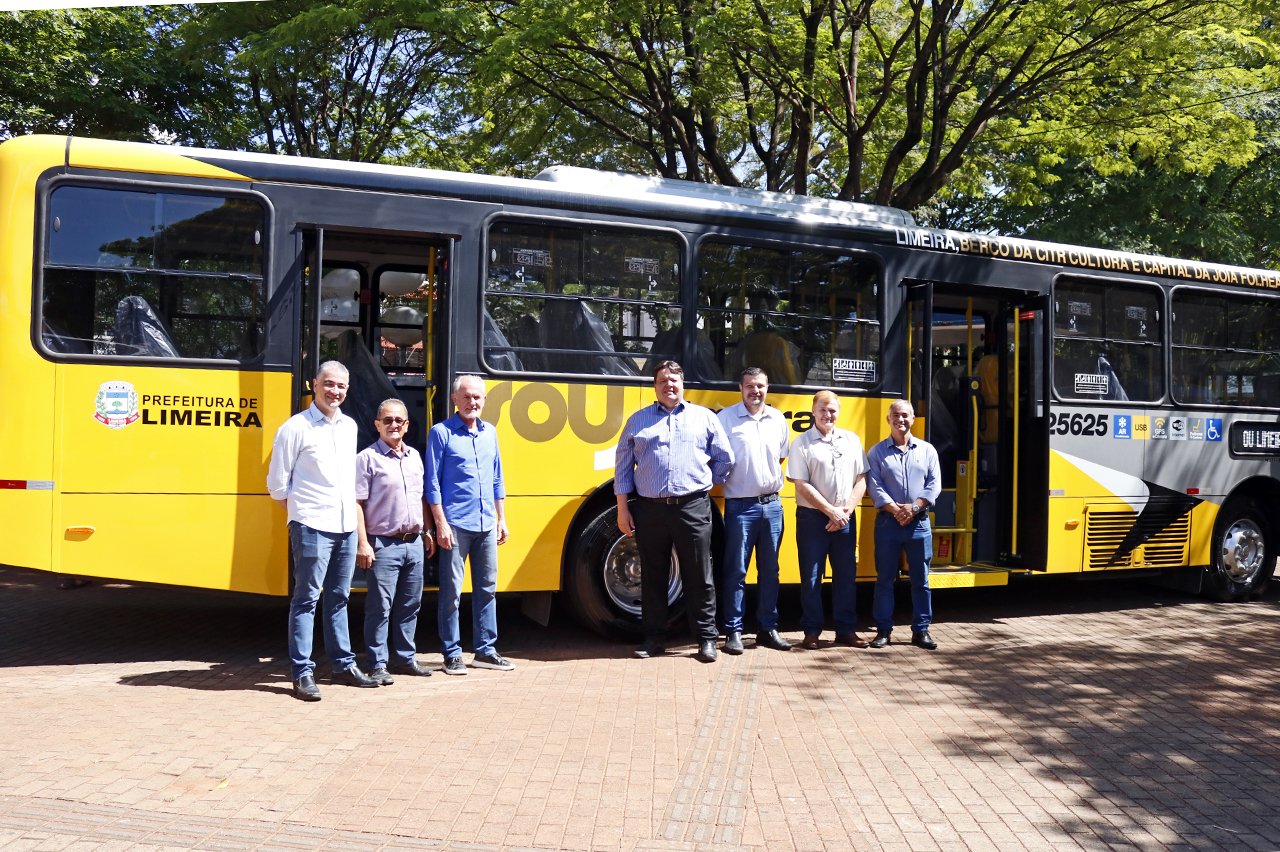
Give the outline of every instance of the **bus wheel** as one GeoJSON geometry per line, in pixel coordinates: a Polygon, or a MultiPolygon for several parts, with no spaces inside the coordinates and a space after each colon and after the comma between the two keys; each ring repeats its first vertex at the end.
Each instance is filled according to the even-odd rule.
{"type": "Polygon", "coordinates": [[[1220,513],[1214,528],[1214,564],[1209,573],[1210,584],[1214,597],[1225,602],[1244,599],[1264,591],[1275,568],[1277,543],[1268,519],[1253,500],[1245,499],[1229,503],[1220,513]]]}
{"type": "MultiPolygon", "coordinates": [[[[634,537],[623,536],[617,525],[617,510],[615,504],[600,512],[572,543],[565,589],[576,616],[586,627],[609,638],[629,639],[642,635],[640,568],[639,552],[634,537]]],[[[685,618],[683,592],[676,555],[673,549],[670,575],[668,581],[668,629],[685,618]]]]}

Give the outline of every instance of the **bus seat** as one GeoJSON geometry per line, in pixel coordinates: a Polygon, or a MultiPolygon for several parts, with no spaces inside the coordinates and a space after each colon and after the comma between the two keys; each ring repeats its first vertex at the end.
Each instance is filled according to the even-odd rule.
{"type": "Polygon", "coordinates": [[[800,384],[803,373],[799,362],[800,349],[776,331],[749,332],[740,339],[732,355],[726,359],[726,374],[736,375],[748,367],[759,367],[765,371],[771,383],[795,385],[800,384]]]}
{"type": "Polygon", "coordinates": [[[931,390],[927,418],[930,440],[938,454],[944,471],[954,471],[954,465],[961,442],[960,431],[956,421],[938,391],[936,385],[931,390]]]}
{"type": "Polygon", "coordinates": [[[549,353],[545,355],[548,369],[560,372],[587,374],[633,376],[638,374],[630,360],[611,356],[593,356],[589,352],[614,352],[615,345],[608,325],[584,303],[574,300],[549,300],[544,307],[539,322],[540,341],[544,348],[581,350],[583,354],[569,354],[549,353]]]}
{"type": "Polygon", "coordinates": [[[135,295],[122,298],[117,304],[113,343],[125,351],[116,353],[161,358],[176,358],[181,357],[164,322],[142,296],[135,295]]]}
{"type": "Polygon", "coordinates": [[[511,344],[522,351],[520,360],[525,370],[536,372],[543,372],[547,370],[545,359],[541,353],[527,350],[538,350],[541,346],[541,340],[540,323],[538,317],[526,313],[519,316],[513,326],[509,328],[511,344]]]}
{"type": "Polygon", "coordinates": [[[45,318],[42,322],[42,338],[45,346],[52,352],[64,354],[92,354],[92,341],[85,340],[69,336],[61,331],[52,323],[45,318]]]}
{"type": "Polygon", "coordinates": [[[358,448],[362,449],[374,443],[380,437],[374,425],[378,407],[383,400],[400,397],[398,391],[387,377],[380,364],[364,343],[359,330],[349,329],[339,336],[337,344],[337,360],[347,367],[349,374],[349,389],[342,407],[344,413],[356,420],[358,431],[358,448]]]}
{"type": "MultiPolygon", "coordinates": [[[[644,368],[644,374],[651,377],[659,362],[668,358],[678,361],[682,359],[682,329],[677,326],[657,332],[652,342],[651,351],[659,353],[661,357],[652,356],[647,359],[644,368]]],[[[699,330],[697,334],[697,361],[700,377],[706,380],[722,381],[725,377],[716,363],[714,356],[714,345],[705,331],[699,330]]]]}
{"type": "Polygon", "coordinates": [[[1280,402],[1280,375],[1258,375],[1253,378],[1253,395],[1252,404],[1259,405],[1274,405],[1280,402]]]}
{"type": "Polygon", "coordinates": [[[1101,399],[1116,401],[1128,401],[1129,399],[1115,372],[1106,356],[1099,353],[1097,362],[1098,374],[1108,376],[1108,391],[1101,399]]]}
{"type": "Polygon", "coordinates": [[[511,344],[503,334],[486,308],[483,312],[483,343],[486,350],[492,347],[498,350],[493,352],[486,351],[485,358],[489,365],[495,369],[520,372],[525,369],[517,353],[507,349],[511,344]]]}

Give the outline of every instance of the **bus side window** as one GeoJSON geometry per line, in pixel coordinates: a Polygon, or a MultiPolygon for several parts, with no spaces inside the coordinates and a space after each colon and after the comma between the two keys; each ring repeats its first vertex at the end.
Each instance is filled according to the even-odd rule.
{"type": "Polygon", "coordinates": [[[59,354],[252,361],[263,349],[265,211],[250,198],[129,190],[83,186],[60,186],[50,194],[47,255],[42,278],[41,339],[47,349],[59,354]]]}
{"type": "Polygon", "coordinates": [[[536,224],[498,222],[490,229],[488,268],[484,308],[486,362],[494,368],[513,371],[595,375],[636,376],[645,374],[656,360],[681,356],[679,289],[680,243],[675,237],[649,231],[586,229],[536,224]]]}
{"type": "Polygon", "coordinates": [[[1123,401],[1155,401],[1164,396],[1161,320],[1162,296],[1158,288],[1065,279],[1054,285],[1054,387],[1060,398],[1123,401]]]}
{"type": "Polygon", "coordinates": [[[712,352],[712,377],[735,381],[745,367],[763,368],[773,384],[866,388],[878,384],[881,335],[879,316],[879,268],[871,261],[845,255],[807,250],[786,250],[708,241],[702,244],[698,258],[699,302],[698,322],[700,351],[704,339],[712,352]]]}
{"type": "Polygon", "coordinates": [[[1184,404],[1220,404],[1262,406],[1280,406],[1280,300],[1255,296],[1220,295],[1180,289],[1174,293],[1172,308],[1172,380],[1175,399],[1184,404]]]}

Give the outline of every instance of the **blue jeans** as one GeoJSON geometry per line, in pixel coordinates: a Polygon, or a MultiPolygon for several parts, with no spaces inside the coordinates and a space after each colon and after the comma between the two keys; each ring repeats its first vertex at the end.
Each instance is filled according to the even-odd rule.
{"type": "Polygon", "coordinates": [[[726,531],[725,555],[720,593],[720,611],[723,633],[742,632],[746,572],[754,548],[758,576],[757,585],[759,600],[756,614],[762,632],[776,630],[779,583],[778,553],[784,529],[784,514],[780,500],[762,504],[755,500],[726,498],[724,519],[726,531]]]}
{"type": "Polygon", "coordinates": [[[927,630],[932,621],[931,594],[928,575],[932,554],[932,542],[931,527],[926,514],[903,527],[888,513],[878,511],[874,530],[877,576],[873,604],[873,616],[878,632],[891,632],[893,626],[894,584],[899,574],[902,555],[905,551],[910,580],[913,609],[912,632],[917,633],[927,630]]]}
{"type": "Polygon", "coordinates": [[[822,597],[822,577],[828,560],[831,567],[833,607],[836,635],[853,634],[856,626],[856,600],[857,544],[856,521],[852,519],[840,530],[831,533],[825,528],[830,518],[819,510],[798,506],[796,510],[796,536],[801,583],[802,629],[806,635],[817,635],[822,632],[825,622],[822,597]]]}
{"type": "Polygon", "coordinates": [[[452,551],[443,551],[439,564],[440,577],[438,601],[438,628],[445,659],[461,656],[459,612],[460,598],[466,559],[470,558],[472,582],[472,621],[474,650],[476,654],[487,655],[495,653],[494,644],[497,638],[496,603],[497,557],[497,528],[486,532],[476,532],[453,527],[455,542],[452,551]]]}
{"type": "Polygon", "coordinates": [[[416,661],[416,646],[415,637],[423,587],[424,550],[421,538],[411,542],[373,535],[370,542],[375,552],[374,560],[367,572],[368,588],[366,599],[364,630],[367,662],[371,669],[385,668],[389,661],[388,648],[389,628],[395,655],[389,662],[405,665],[416,661]]]}
{"type": "Polygon", "coordinates": [[[357,533],[332,533],[319,531],[297,522],[290,522],[288,526],[294,565],[295,587],[290,607],[289,630],[289,653],[291,665],[291,678],[295,681],[314,671],[315,665],[311,659],[317,603],[322,602],[323,629],[325,652],[330,659],[335,673],[344,671],[355,664],[355,658],[350,646],[348,623],[348,602],[356,555],[357,533]]]}

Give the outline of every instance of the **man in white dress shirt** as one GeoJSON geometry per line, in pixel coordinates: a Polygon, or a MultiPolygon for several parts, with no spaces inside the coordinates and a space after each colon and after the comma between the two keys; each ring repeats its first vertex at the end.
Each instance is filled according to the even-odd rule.
{"type": "Polygon", "coordinates": [[[755,638],[758,646],[790,651],[791,645],[777,633],[779,576],[778,553],[785,525],[779,494],[784,481],[780,461],[788,456],[789,424],[781,412],[766,403],[768,376],[757,366],[742,371],[740,383],[742,402],[721,410],[717,415],[728,437],[735,462],[724,486],[726,540],[720,596],[720,614],[725,635],[724,651],[741,655],[746,572],[754,549],[757,572],[758,605],[756,614],[760,629],[755,638]]]}
{"type": "Polygon", "coordinates": [[[286,421],[276,433],[267,480],[268,493],[287,511],[295,586],[290,608],[289,649],[294,696],[305,701],[320,701],[311,655],[317,602],[322,603],[325,652],[332,662],[335,681],[365,688],[379,685],[357,668],[350,641],[347,606],[357,550],[357,510],[355,486],[357,423],[339,411],[348,391],[349,372],[339,361],[322,362],[313,383],[314,404],[286,421]]]}

